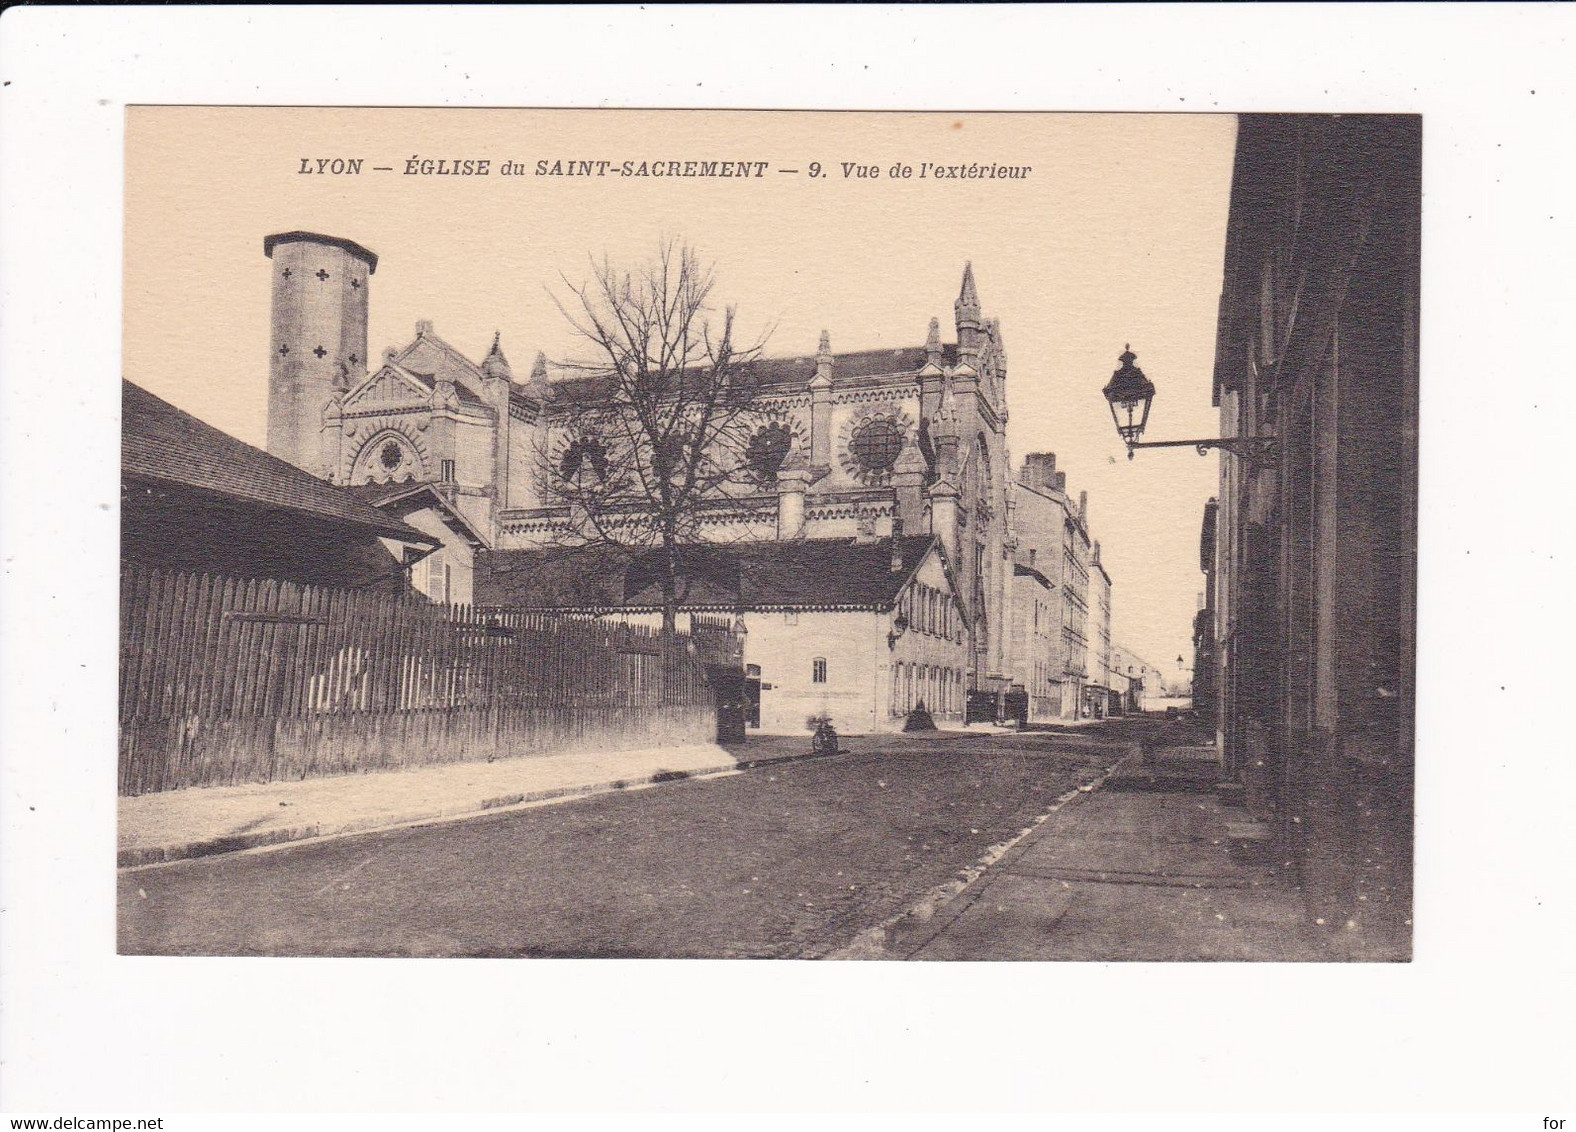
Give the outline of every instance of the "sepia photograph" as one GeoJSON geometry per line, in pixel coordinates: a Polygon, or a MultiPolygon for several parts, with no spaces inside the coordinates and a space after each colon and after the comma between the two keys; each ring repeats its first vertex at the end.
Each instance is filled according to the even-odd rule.
{"type": "Polygon", "coordinates": [[[1392,115],[817,114],[784,112],[424,110],[128,107],[118,775],[118,945],[122,954],[776,959],[1405,961],[1410,955],[1421,118],[1392,115]]]}

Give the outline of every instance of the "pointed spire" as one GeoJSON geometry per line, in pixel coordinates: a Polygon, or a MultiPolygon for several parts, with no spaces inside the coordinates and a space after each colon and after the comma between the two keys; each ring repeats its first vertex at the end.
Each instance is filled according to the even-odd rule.
{"type": "Polygon", "coordinates": [[[928,363],[939,364],[942,351],[940,337],[939,319],[934,317],[929,322],[928,332],[925,347],[928,363]]]}
{"type": "Polygon", "coordinates": [[[965,267],[959,297],[955,304],[955,311],[959,322],[966,320],[978,322],[981,313],[980,303],[972,267],[972,261],[967,261],[965,267]]]}
{"type": "Polygon", "coordinates": [[[486,377],[508,381],[512,379],[512,373],[507,360],[501,349],[501,332],[495,331],[494,341],[488,354],[482,364],[481,368],[486,377]]]}
{"type": "Polygon", "coordinates": [[[823,328],[820,335],[816,360],[817,364],[816,373],[808,384],[811,390],[829,390],[832,386],[832,369],[834,360],[831,350],[829,332],[823,328]]]}

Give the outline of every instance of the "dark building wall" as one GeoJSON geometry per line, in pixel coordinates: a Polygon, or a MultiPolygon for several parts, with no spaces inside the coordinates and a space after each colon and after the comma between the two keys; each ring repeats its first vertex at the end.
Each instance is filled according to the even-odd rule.
{"type": "Polygon", "coordinates": [[[1239,122],[1215,387],[1228,433],[1272,433],[1280,439],[1279,461],[1222,474],[1220,586],[1226,615],[1217,628],[1224,667],[1219,708],[1228,764],[1249,784],[1250,801],[1274,819],[1316,915],[1358,954],[1396,959],[1410,953],[1415,612],[1417,351],[1421,130],[1415,116],[1245,116],[1239,122]]]}

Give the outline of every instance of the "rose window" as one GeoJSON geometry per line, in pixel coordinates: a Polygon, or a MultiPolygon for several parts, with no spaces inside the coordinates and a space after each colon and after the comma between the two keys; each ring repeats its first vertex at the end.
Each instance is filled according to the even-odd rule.
{"type": "Polygon", "coordinates": [[[887,417],[876,417],[861,425],[850,437],[850,450],[861,469],[868,474],[883,476],[891,471],[902,449],[903,435],[896,422],[887,417]]]}
{"type": "Polygon", "coordinates": [[[386,471],[391,472],[399,468],[403,461],[403,454],[398,443],[390,440],[382,446],[379,456],[379,462],[386,471]]]}
{"type": "Polygon", "coordinates": [[[746,448],[745,456],[749,467],[759,481],[764,484],[773,483],[790,450],[792,443],[792,434],[788,426],[780,422],[773,422],[759,429],[751,438],[746,448]]]}

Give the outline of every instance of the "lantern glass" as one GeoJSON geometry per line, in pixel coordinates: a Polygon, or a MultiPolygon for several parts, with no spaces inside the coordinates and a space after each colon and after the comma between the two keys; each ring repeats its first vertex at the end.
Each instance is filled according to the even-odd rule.
{"type": "Polygon", "coordinates": [[[1129,444],[1137,443],[1145,430],[1155,388],[1139,368],[1135,366],[1136,357],[1128,347],[1119,358],[1122,364],[1102,391],[1110,405],[1115,425],[1123,441],[1129,444]]]}

